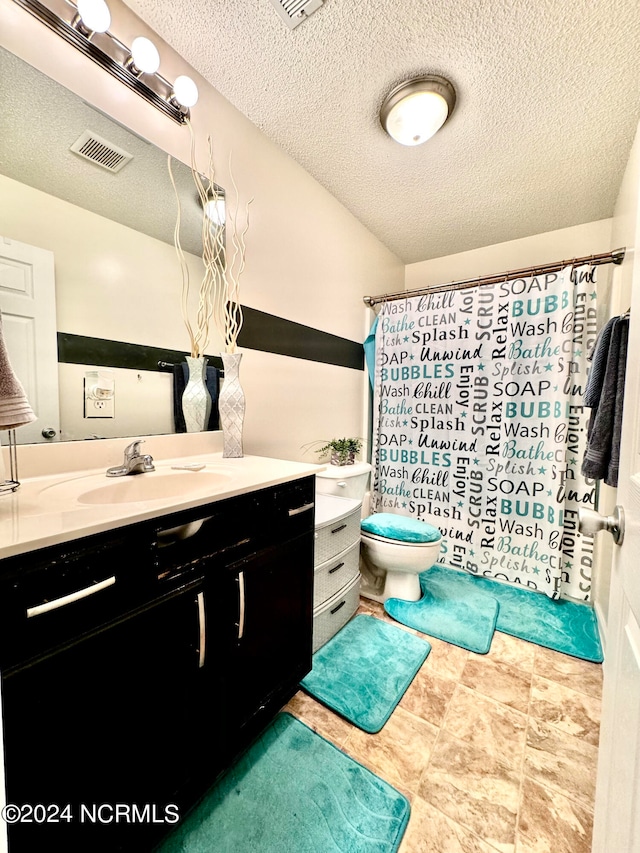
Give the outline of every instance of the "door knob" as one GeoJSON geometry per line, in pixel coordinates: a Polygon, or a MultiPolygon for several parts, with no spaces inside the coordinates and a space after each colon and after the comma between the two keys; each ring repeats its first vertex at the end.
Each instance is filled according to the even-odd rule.
{"type": "Polygon", "coordinates": [[[612,516],[605,516],[596,511],[588,509],[580,508],[578,512],[579,526],[579,531],[586,535],[593,536],[601,530],[607,530],[612,534],[614,542],[619,545],[623,543],[625,523],[624,511],[622,506],[617,505],[614,510],[612,516]]]}
{"type": "Polygon", "coordinates": [[[55,437],[57,433],[55,429],[51,427],[47,427],[42,430],[42,436],[47,439],[51,439],[55,437]]]}

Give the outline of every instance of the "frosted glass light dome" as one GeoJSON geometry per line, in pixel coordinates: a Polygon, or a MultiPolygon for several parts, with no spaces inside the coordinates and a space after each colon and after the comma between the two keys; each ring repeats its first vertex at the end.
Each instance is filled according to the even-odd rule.
{"type": "Polygon", "coordinates": [[[414,146],[424,143],[436,133],[447,120],[453,109],[456,97],[454,88],[446,79],[432,75],[405,82],[396,87],[385,99],[380,112],[380,120],[385,130],[395,141],[407,146],[414,146]]]}

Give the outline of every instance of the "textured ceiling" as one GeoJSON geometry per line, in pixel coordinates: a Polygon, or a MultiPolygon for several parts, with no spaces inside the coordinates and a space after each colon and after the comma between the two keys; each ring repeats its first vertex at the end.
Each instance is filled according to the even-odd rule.
{"type": "Polygon", "coordinates": [[[637,0],[406,0],[331,0],[291,32],[268,0],[127,0],[127,4],[242,112],[292,156],[405,262],[417,261],[610,216],[640,113],[640,5],[637,0]],[[407,149],[389,140],[378,123],[378,108],[388,90],[405,78],[431,72],[450,78],[459,98],[452,117],[439,134],[422,146],[407,149]]]}

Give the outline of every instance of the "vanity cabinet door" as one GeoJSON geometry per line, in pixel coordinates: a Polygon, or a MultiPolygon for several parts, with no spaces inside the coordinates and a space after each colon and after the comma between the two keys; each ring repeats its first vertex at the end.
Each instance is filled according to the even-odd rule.
{"type": "Polygon", "coordinates": [[[311,531],[282,545],[264,550],[227,568],[225,581],[227,602],[234,617],[228,640],[227,694],[228,722],[234,745],[245,746],[295,692],[299,681],[311,670],[311,646],[313,579],[313,535],[311,531]]]}
{"type": "Polygon", "coordinates": [[[67,851],[147,851],[156,835],[169,829],[172,815],[183,812],[183,795],[204,763],[209,774],[221,765],[220,726],[215,716],[219,702],[213,701],[217,683],[202,657],[201,619],[204,592],[199,584],[191,585],[126,619],[26,666],[7,673],[2,677],[7,803],[49,806],[54,803],[61,811],[59,822],[19,823],[10,827],[10,853],[61,848],[67,851]],[[207,709],[206,726],[201,715],[207,709]],[[116,807],[122,810],[116,820],[116,807]]]}

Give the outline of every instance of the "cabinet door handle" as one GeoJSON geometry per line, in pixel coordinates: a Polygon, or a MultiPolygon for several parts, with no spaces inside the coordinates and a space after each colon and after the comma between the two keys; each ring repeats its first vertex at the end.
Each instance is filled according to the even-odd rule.
{"type": "Polygon", "coordinates": [[[206,618],[205,611],[204,592],[200,591],[197,595],[198,618],[199,630],[199,656],[198,665],[200,669],[204,666],[206,653],[206,618]]]}
{"type": "Polygon", "coordinates": [[[313,509],[314,505],[314,501],[310,503],[306,504],[299,507],[287,510],[289,517],[297,515],[307,511],[313,509]]]}
{"type": "Polygon", "coordinates": [[[239,593],[239,611],[238,634],[238,640],[242,639],[244,633],[245,621],[245,589],[244,574],[241,570],[238,575],[239,593]]]}
{"type": "Polygon", "coordinates": [[[341,562],[334,567],[328,571],[328,574],[331,574],[335,572],[344,566],[346,564],[343,562],[341,562]]]}
{"type": "Polygon", "coordinates": [[[346,604],[346,600],[342,600],[336,607],[330,610],[331,615],[335,614],[337,612],[346,604]]]}
{"type": "Polygon", "coordinates": [[[336,528],[331,530],[331,534],[334,534],[338,532],[347,527],[347,524],[345,523],[336,528]]]}
{"type": "Polygon", "coordinates": [[[116,583],[116,577],[113,576],[91,586],[42,604],[27,608],[26,614],[28,619],[49,611],[57,609],[73,602],[94,594],[116,583]]]}

